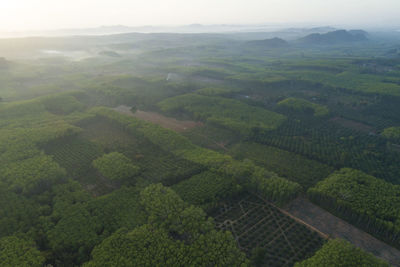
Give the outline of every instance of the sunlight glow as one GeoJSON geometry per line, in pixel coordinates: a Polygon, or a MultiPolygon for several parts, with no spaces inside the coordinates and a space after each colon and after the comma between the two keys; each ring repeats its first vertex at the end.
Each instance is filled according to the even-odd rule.
{"type": "Polygon", "coordinates": [[[286,23],[307,22],[361,25],[365,24],[378,26],[391,24],[400,25],[400,18],[397,13],[400,8],[400,1],[396,0],[324,0],[246,0],[145,0],[58,0],[0,0],[0,31],[9,31],[41,29],[96,27],[102,25],[111,25],[122,24],[130,26],[153,25],[176,25],[196,23],[211,24],[276,23],[274,22],[286,23]]]}

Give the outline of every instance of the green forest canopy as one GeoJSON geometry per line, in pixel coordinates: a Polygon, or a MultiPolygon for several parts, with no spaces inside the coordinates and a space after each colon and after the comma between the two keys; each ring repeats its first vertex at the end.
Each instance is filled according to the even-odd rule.
{"type": "Polygon", "coordinates": [[[221,232],[214,229],[213,220],[207,218],[205,213],[201,209],[187,204],[172,190],[159,184],[153,184],[143,190],[140,195],[141,201],[148,217],[147,224],[136,228],[132,231],[122,229],[116,232],[95,248],[92,253],[92,260],[83,266],[159,266],[163,265],[172,266],[247,266],[248,262],[245,256],[237,247],[232,235],[228,232],[221,232]]]}
{"type": "Polygon", "coordinates": [[[106,154],[94,160],[92,164],[96,169],[100,171],[101,174],[108,178],[112,180],[123,180],[135,177],[139,172],[139,167],[132,164],[131,160],[121,153],[117,152],[111,152],[113,153],[106,154]]]}
{"type": "Polygon", "coordinates": [[[362,249],[357,248],[348,242],[340,239],[331,239],[312,257],[301,262],[295,264],[295,267],[335,267],[339,266],[346,267],[357,267],[361,266],[378,267],[389,267],[390,265],[381,260],[376,258],[371,254],[361,250],[362,249]]]}

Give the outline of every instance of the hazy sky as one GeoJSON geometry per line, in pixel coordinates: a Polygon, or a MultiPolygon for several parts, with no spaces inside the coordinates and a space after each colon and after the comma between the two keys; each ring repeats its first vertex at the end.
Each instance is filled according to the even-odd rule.
{"type": "Polygon", "coordinates": [[[206,24],[283,23],[290,23],[303,22],[342,25],[367,26],[400,25],[400,0],[0,0],[0,31],[36,30],[41,29],[73,28],[92,27],[103,25],[112,25],[121,24],[130,26],[153,25],[176,25],[198,23],[206,24]]]}

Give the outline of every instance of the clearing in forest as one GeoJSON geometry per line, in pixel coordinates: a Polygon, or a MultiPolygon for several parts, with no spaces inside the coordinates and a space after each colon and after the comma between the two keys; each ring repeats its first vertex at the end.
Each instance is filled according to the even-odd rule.
{"type": "Polygon", "coordinates": [[[178,120],[174,118],[164,116],[158,113],[139,110],[137,110],[134,114],[131,110],[129,106],[121,105],[113,109],[123,114],[129,115],[137,118],[157,124],[165,128],[173,130],[177,132],[183,132],[187,130],[191,129],[197,126],[202,126],[204,123],[198,122],[185,120],[185,121],[178,120]]]}
{"type": "Polygon", "coordinates": [[[295,200],[288,206],[287,211],[291,214],[297,217],[316,228],[322,232],[325,233],[334,238],[341,238],[345,239],[364,250],[369,252],[387,261],[394,266],[400,266],[400,251],[375,238],[369,234],[355,227],[317,206],[305,199],[300,197],[295,200]]]}
{"type": "Polygon", "coordinates": [[[292,266],[296,262],[301,261],[313,255],[322,245],[324,240],[318,233],[311,230],[269,203],[254,195],[247,194],[237,199],[223,203],[219,208],[214,211],[212,215],[215,219],[218,228],[222,230],[227,230],[231,231],[239,246],[249,257],[256,255],[257,261],[261,266],[292,266]]]}

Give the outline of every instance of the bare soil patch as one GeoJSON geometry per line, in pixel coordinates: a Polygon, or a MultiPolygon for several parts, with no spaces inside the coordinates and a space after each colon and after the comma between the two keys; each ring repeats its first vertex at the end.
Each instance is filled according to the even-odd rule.
{"type": "Polygon", "coordinates": [[[150,112],[139,110],[133,113],[128,106],[122,105],[112,109],[123,114],[129,115],[137,118],[157,124],[165,128],[173,130],[177,132],[183,132],[187,130],[191,129],[197,126],[203,126],[202,122],[189,121],[185,120],[185,121],[178,120],[174,118],[168,117],[155,112],[150,112]]]}
{"type": "Polygon", "coordinates": [[[400,251],[379,240],[367,233],[355,227],[326,211],[302,197],[299,197],[291,203],[286,209],[289,213],[333,238],[342,238],[347,240],[356,246],[361,248],[387,261],[394,266],[400,266],[400,251]]]}
{"type": "Polygon", "coordinates": [[[335,117],[330,120],[337,123],[344,127],[356,130],[367,133],[373,133],[375,134],[376,132],[374,128],[368,125],[358,122],[339,117],[335,117]]]}

